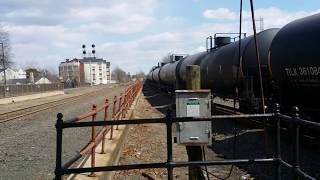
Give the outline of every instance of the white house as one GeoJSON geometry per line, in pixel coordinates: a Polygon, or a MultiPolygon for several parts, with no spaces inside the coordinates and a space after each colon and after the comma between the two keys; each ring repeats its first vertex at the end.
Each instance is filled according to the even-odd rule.
{"type": "Polygon", "coordinates": [[[25,79],[26,77],[26,71],[25,71],[20,68],[20,70],[19,68],[16,72],[17,74],[17,78],[15,79],[25,79]]]}
{"type": "Polygon", "coordinates": [[[35,80],[34,84],[51,84],[52,82],[48,79],[45,77],[40,77],[36,79],[35,80]]]}
{"type": "MultiPolygon", "coordinates": [[[[10,68],[6,68],[5,72],[6,74],[6,79],[7,81],[13,79],[26,79],[26,72],[23,70],[22,69],[16,70],[10,68]]],[[[4,83],[4,69],[0,69],[0,82],[3,83],[4,83]]]]}

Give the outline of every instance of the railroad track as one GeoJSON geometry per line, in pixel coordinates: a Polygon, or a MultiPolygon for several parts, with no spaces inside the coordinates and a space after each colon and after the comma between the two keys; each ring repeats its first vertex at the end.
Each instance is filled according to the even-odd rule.
{"type": "Polygon", "coordinates": [[[95,94],[106,89],[107,88],[112,88],[115,86],[110,86],[112,87],[108,87],[100,89],[96,91],[86,93],[70,97],[53,101],[48,102],[27,107],[11,111],[3,113],[0,114],[0,123],[2,123],[16,119],[43,111],[50,109],[57,106],[73,102],[79,100],[84,97],[86,96],[95,94]]]}
{"type": "Polygon", "coordinates": [[[239,109],[224,105],[216,103],[214,103],[214,106],[215,110],[223,113],[230,114],[234,115],[234,114],[238,115],[240,114],[244,114],[240,112],[239,109]]]}
{"type": "MultiPolygon", "coordinates": [[[[220,113],[231,115],[236,115],[245,114],[241,112],[239,110],[232,107],[216,103],[214,103],[215,109],[215,111],[222,112],[220,113]]],[[[307,143],[305,144],[310,144],[314,145],[318,144],[318,141],[320,137],[316,135],[306,134],[302,134],[301,132],[301,138],[307,143]]],[[[281,135],[288,138],[286,138],[288,141],[290,134],[288,127],[281,127],[281,135]]],[[[252,125],[259,126],[263,127],[263,122],[254,120],[254,119],[249,120],[251,121],[246,121],[244,122],[249,124],[247,125],[252,125]]],[[[269,130],[270,130],[275,127],[267,123],[266,125],[269,130]]]]}

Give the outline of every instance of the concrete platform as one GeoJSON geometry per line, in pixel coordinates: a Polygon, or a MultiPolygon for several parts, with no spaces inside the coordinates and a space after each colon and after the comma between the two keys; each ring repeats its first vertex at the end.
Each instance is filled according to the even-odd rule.
{"type": "MultiPolygon", "coordinates": [[[[95,156],[96,160],[96,167],[102,166],[113,165],[117,163],[119,159],[120,155],[121,150],[122,152],[123,142],[126,142],[125,141],[128,131],[128,126],[124,125],[120,125],[118,130],[114,129],[113,134],[113,139],[111,140],[109,139],[110,135],[110,131],[107,133],[105,143],[105,154],[101,154],[101,149],[102,143],[100,142],[96,148],[95,156]]],[[[68,180],[88,180],[107,179],[111,179],[113,173],[111,172],[97,172],[95,177],[89,177],[90,173],[87,173],[72,175],[68,177],[68,180]]],[[[90,155],[83,160],[78,167],[78,168],[83,167],[91,167],[91,155],[90,155]]]]}
{"type": "MultiPolygon", "coordinates": [[[[105,143],[105,154],[101,154],[100,151],[101,152],[102,141],[100,142],[96,148],[95,156],[96,160],[95,167],[104,166],[116,165],[118,164],[121,153],[129,131],[129,126],[127,125],[119,125],[119,129],[117,131],[115,126],[114,125],[113,138],[112,140],[109,139],[110,135],[110,131],[107,133],[105,143]]],[[[95,177],[90,177],[90,173],[86,173],[70,175],[67,179],[70,180],[100,180],[98,179],[108,180],[112,179],[114,172],[97,172],[95,177]]],[[[140,91],[128,111],[125,118],[123,119],[132,119],[133,115],[134,115],[135,107],[141,95],[141,91],[140,91]]],[[[82,162],[76,167],[80,168],[85,167],[91,167],[91,156],[90,154],[82,160],[82,162]]]]}
{"type": "Polygon", "coordinates": [[[41,93],[26,95],[22,96],[12,97],[4,98],[0,99],[0,105],[3,104],[9,104],[11,103],[24,101],[36,99],[41,98],[52,96],[65,94],[64,93],[64,91],[51,91],[49,92],[41,93]]]}

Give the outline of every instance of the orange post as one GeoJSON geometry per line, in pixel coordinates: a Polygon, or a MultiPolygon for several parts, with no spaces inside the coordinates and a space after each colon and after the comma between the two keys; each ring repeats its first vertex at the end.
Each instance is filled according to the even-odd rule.
{"type": "Polygon", "coordinates": [[[123,119],[125,117],[125,113],[126,99],[126,94],[125,92],[123,99],[122,107],[121,112],[121,118],[123,119]]]}
{"type": "MultiPolygon", "coordinates": [[[[114,96],[113,104],[112,113],[112,121],[114,119],[116,111],[116,108],[117,96],[114,96]]],[[[111,126],[110,135],[110,140],[112,140],[113,136],[113,125],[111,126]]]]}
{"type": "MultiPolygon", "coordinates": [[[[94,168],[95,166],[95,156],[96,140],[95,138],[96,132],[95,126],[92,126],[92,136],[91,140],[93,144],[94,143],[93,147],[91,149],[91,167],[94,168]]],[[[92,116],[92,122],[94,122],[96,118],[97,113],[94,113],[92,116]]],[[[96,111],[97,107],[94,103],[92,106],[92,111],[96,111]]],[[[93,172],[88,176],[93,177],[94,177],[97,175],[93,172]]]]}
{"type": "Polygon", "coordinates": [[[130,90],[130,99],[129,108],[132,104],[133,96],[133,86],[130,90]]]}
{"type": "Polygon", "coordinates": [[[125,109],[125,113],[127,113],[129,100],[129,89],[126,93],[126,100],[125,109]]]}
{"type": "MultiPolygon", "coordinates": [[[[121,109],[122,97],[122,93],[120,93],[119,104],[117,115],[117,120],[119,120],[121,116],[120,117],[121,113],[121,109]]],[[[120,129],[119,128],[117,124],[116,130],[120,129]]]]}
{"type": "MultiPolygon", "coordinates": [[[[106,125],[103,130],[104,130],[103,133],[102,139],[102,143],[101,154],[105,154],[105,139],[106,139],[105,137],[107,132],[106,127],[106,125]]],[[[108,106],[109,101],[107,98],[105,101],[105,106],[104,121],[108,120],[107,119],[107,117],[109,105],[108,106]]]]}

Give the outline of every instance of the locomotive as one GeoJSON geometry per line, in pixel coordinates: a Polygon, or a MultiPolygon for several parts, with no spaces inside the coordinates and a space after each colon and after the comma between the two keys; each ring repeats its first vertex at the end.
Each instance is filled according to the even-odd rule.
{"type": "Polygon", "coordinates": [[[262,108],[262,96],[267,107],[276,102],[280,104],[283,109],[293,106],[298,106],[302,112],[307,112],[306,118],[315,116],[319,117],[320,83],[320,46],[318,45],[320,41],[320,14],[316,14],[289,23],[280,29],[276,28],[268,29],[257,33],[257,41],[259,49],[260,66],[264,96],[261,95],[260,90],[259,71],[256,56],[254,36],[245,37],[237,41],[231,42],[230,37],[215,37],[215,46],[210,48],[206,51],[185,57],[179,60],[153,67],[147,76],[147,81],[167,90],[185,89],[186,85],[186,66],[191,65],[196,65],[200,66],[201,80],[201,89],[210,89],[213,95],[224,98],[238,99],[240,110],[249,113],[253,113],[261,112],[262,108]],[[241,41],[241,48],[239,52],[239,42],[241,41]]]}

